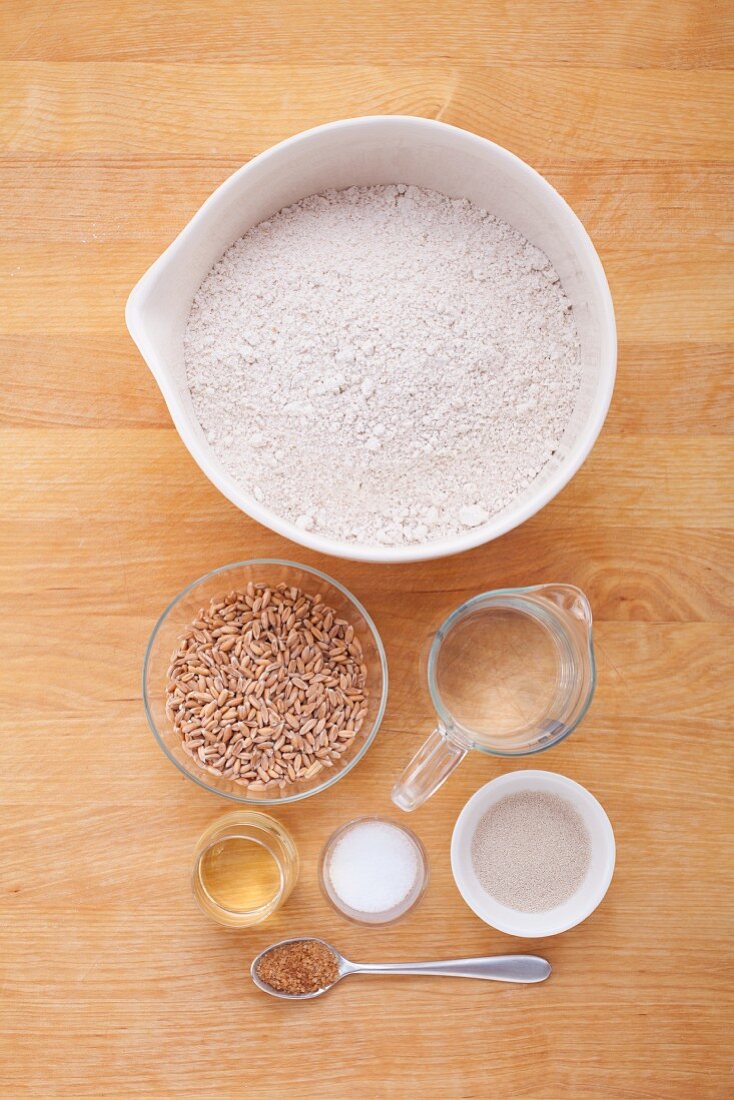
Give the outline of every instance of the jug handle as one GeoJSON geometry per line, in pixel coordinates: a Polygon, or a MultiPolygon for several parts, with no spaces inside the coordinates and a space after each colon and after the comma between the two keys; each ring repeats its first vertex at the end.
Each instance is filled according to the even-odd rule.
{"type": "Polygon", "coordinates": [[[414,756],[392,790],[392,801],[401,809],[407,812],[412,811],[425,802],[445,781],[466,755],[467,749],[448,736],[445,727],[438,725],[414,756]]]}

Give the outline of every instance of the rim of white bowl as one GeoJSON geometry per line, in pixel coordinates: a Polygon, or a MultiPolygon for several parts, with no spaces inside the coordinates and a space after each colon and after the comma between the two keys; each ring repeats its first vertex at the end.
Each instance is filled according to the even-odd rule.
{"type": "Polygon", "coordinates": [[[146,646],[142,667],[142,699],[149,727],[162,752],[183,775],[207,792],[240,804],[266,808],[299,801],[324,791],[349,774],[370,748],[382,724],[388,697],[388,663],[381,636],[372,618],[363,605],[347,587],[318,568],[286,559],[272,558],[243,559],[204,573],[184,587],[167,605],[157,619],[146,646]],[[363,617],[371,632],[378,652],[382,677],[382,688],[378,710],[372,728],[359,750],[343,768],[312,789],[287,796],[255,799],[216,788],[204,778],[187,769],[172,753],[163,739],[152,713],[147,686],[147,672],[153,648],[159,631],[173,608],[196,586],[222,573],[252,565],[275,565],[302,570],[320,578],[342,593],[363,617]]]}
{"type": "MultiPolygon", "coordinates": [[[[536,939],[560,934],[577,926],[587,919],[600,905],[607,893],[612,880],[616,862],[616,842],[611,822],[602,804],[586,787],[563,774],[540,769],[519,769],[496,777],[478,789],[465,804],[456,821],[452,834],[450,853],[452,873],[456,887],[467,906],[487,925],[501,932],[523,939],[536,939]],[[465,880],[459,871],[459,835],[475,804],[482,801],[489,787],[505,787],[521,789],[523,780],[531,780],[537,777],[550,777],[562,787],[577,791],[595,815],[604,834],[607,860],[603,875],[597,880],[588,905],[573,920],[546,925],[536,931],[518,931],[517,926],[505,921],[489,918],[484,910],[469,897],[464,887],[465,880]]],[[[540,926],[544,913],[532,914],[537,917],[540,926]]]]}
{"type": "Polygon", "coordinates": [[[613,301],[603,266],[589,234],[569,204],[540,173],[515,154],[487,138],[441,121],[408,115],[372,115],[334,121],[299,132],[262,151],[228,177],[211,194],[156,261],[146,271],[130,293],[124,310],[128,331],[158,383],[175,426],[187,449],[206,476],[232,504],[261,524],[301,546],[341,559],[378,563],[400,563],[429,560],[463,552],[492,541],[519,526],[547,505],[573,478],[593,448],[607,416],[616,378],[617,340],[613,301]],[[247,495],[200,444],[184,415],[176,387],[147,336],[141,312],[159,274],[176,259],[193,227],[205,220],[251,170],[254,165],[272,157],[285,148],[305,141],[319,133],[359,127],[376,127],[388,122],[409,123],[417,129],[455,131],[471,144],[492,146],[499,158],[511,163],[535,181],[550,203],[565,216],[576,231],[603,305],[601,319],[605,354],[600,366],[600,393],[574,447],[574,457],[559,467],[538,496],[470,531],[426,543],[397,546],[352,543],[301,529],[247,495]]]}

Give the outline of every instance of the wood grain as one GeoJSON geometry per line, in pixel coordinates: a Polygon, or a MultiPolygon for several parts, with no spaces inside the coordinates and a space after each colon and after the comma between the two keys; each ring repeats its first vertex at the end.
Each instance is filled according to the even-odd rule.
{"type": "Polygon", "coordinates": [[[37,156],[111,156],[123,158],[209,155],[223,149],[242,162],[267,145],[317,123],[361,114],[404,113],[437,117],[476,131],[491,132],[494,140],[530,160],[549,153],[548,133],[553,132],[553,154],[574,160],[592,158],[731,162],[732,132],[730,73],[716,70],[681,71],[587,67],[473,66],[466,71],[447,64],[416,65],[412,62],[402,65],[294,64],[129,62],[111,67],[107,62],[5,62],[0,73],[0,87],[8,152],[37,156]]]}
{"type": "Polygon", "coordinates": [[[732,1090],[732,762],[734,618],[734,460],[732,448],[733,6],[711,0],[528,0],[526,4],[355,0],[344,6],[305,0],[112,0],[1,0],[0,17],[0,343],[4,380],[0,419],[0,591],[5,623],[0,895],[0,1094],[14,1097],[233,1096],[380,1099],[384,1097],[720,1098],[732,1090]],[[160,394],[125,331],[122,307],[131,286],[217,184],[248,158],[299,129],[335,118],[383,112],[436,116],[499,141],[534,164],[567,197],[591,232],[610,277],[621,339],[618,382],[607,425],[589,461],[557,500],[517,531],[456,559],[382,568],[318,558],[258,526],[227,503],[203,477],[173,430],[160,394]],[[619,861],[609,896],[588,922],[566,934],[532,945],[555,965],[551,982],[529,990],[456,982],[366,980],[296,1010],[257,995],[245,975],[253,953],[282,935],[316,931],[365,960],[526,949],[480,923],[462,903],[451,878],[448,843],[456,813],[478,785],[509,766],[472,758],[411,821],[428,848],[432,880],[422,905],[404,922],[368,933],[327,909],[315,882],[319,850],[333,828],[358,813],[391,813],[389,786],[432,722],[420,665],[424,641],[448,610],[478,590],[552,579],[571,580],[586,589],[594,610],[599,682],[594,704],[575,736],[543,756],[542,766],[574,777],[599,795],[616,829],[619,861]],[[302,876],[289,904],[267,926],[239,935],[209,924],[192,903],[188,881],[192,847],[203,828],[226,808],[177,774],[153,744],[140,705],[140,662],[149,631],[164,604],[192,578],[230,559],[268,555],[300,558],[340,577],[370,608],[386,643],[391,674],[391,697],[380,736],[355,772],[325,795],[281,811],[303,854],[302,876]]]}
{"type": "Polygon", "coordinates": [[[447,61],[468,66],[489,61],[529,64],[584,63],[591,56],[597,64],[672,68],[727,67],[728,51],[734,42],[730,7],[711,0],[672,5],[662,0],[644,0],[633,8],[603,0],[553,0],[531,11],[499,1],[468,6],[458,0],[447,0],[436,10],[414,0],[399,0],[388,5],[369,0],[344,11],[299,0],[259,0],[243,5],[235,0],[215,0],[204,7],[193,0],[159,0],[154,11],[137,0],[119,0],[113,5],[101,7],[95,0],[67,0],[62,9],[39,0],[27,0],[22,6],[11,5],[14,26],[7,31],[3,57],[41,60],[240,60],[244,52],[259,64],[299,60],[402,62],[407,58],[447,61]]]}

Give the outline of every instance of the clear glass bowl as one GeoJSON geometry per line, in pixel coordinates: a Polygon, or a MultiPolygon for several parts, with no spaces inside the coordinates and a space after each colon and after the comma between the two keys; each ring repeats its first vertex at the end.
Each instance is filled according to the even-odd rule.
{"type": "Polygon", "coordinates": [[[375,736],[382,720],[387,700],[388,682],[385,652],[375,625],[365,609],[346,588],[317,569],[279,559],[257,559],[224,566],[201,577],[185,588],[163,612],[153,630],[145,655],[143,670],[143,699],[150,728],[164,753],[181,772],[204,789],[239,803],[264,806],[291,803],[327,789],[351,770],[364,755],[375,736]],[[296,586],[310,594],[320,594],[324,602],[352,624],[363,649],[364,661],[367,666],[368,712],[351,750],[324,773],[289,784],[283,789],[251,791],[232,780],[206,772],[183,750],[181,739],[166,714],[167,671],[179,637],[211,599],[235,589],[244,588],[248,582],[276,585],[282,582],[296,586]]]}
{"type": "Polygon", "coordinates": [[[330,903],[339,913],[355,923],[374,925],[390,924],[400,919],[413,909],[424,895],[428,882],[428,861],[425,849],[418,836],[407,827],[389,819],[375,816],[364,816],[348,822],[336,830],[328,839],[322,851],[319,864],[319,880],[323,894],[330,903]],[[347,833],[365,823],[382,823],[400,831],[411,843],[415,851],[417,866],[416,878],[411,889],[401,901],[391,909],[371,912],[354,909],[341,898],[331,880],[330,869],[331,858],[337,846],[347,833]]]}
{"type": "Polygon", "coordinates": [[[267,919],[289,898],[298,878],[299,860],[295,843],[286,828],[272,817],[259,811],[238,809],[227,813],[209,826],[196,846],[192,882],[194,896],[204,912],[219,923],[232,928],[250,927],[267,919]]]}

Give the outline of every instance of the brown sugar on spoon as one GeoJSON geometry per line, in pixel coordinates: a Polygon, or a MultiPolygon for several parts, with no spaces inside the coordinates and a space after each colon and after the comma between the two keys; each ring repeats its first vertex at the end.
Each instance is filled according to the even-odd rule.
{"type": "Polygon", "coordinates": [[[257,965],[257,975],[260,980],[278,992],[294,995],[316,992],[333,984],[339,978],[339,965],[337,957],[323,942],[311,939],[292,941],[277,945],[264,954],[257,965]]]}
{"type": "Polygon", "coordinates": [[[320,597],[282,583],[276,586],[250,582],[243,591],[232,591],[210,602],[181,637],[168,672],[166,712],[182,739],[183,749],[205,770],[256,791],[310,779],[346,754],[362,728],[368,707],[367,669],[353,625],[323,603],[320,597]]]}

